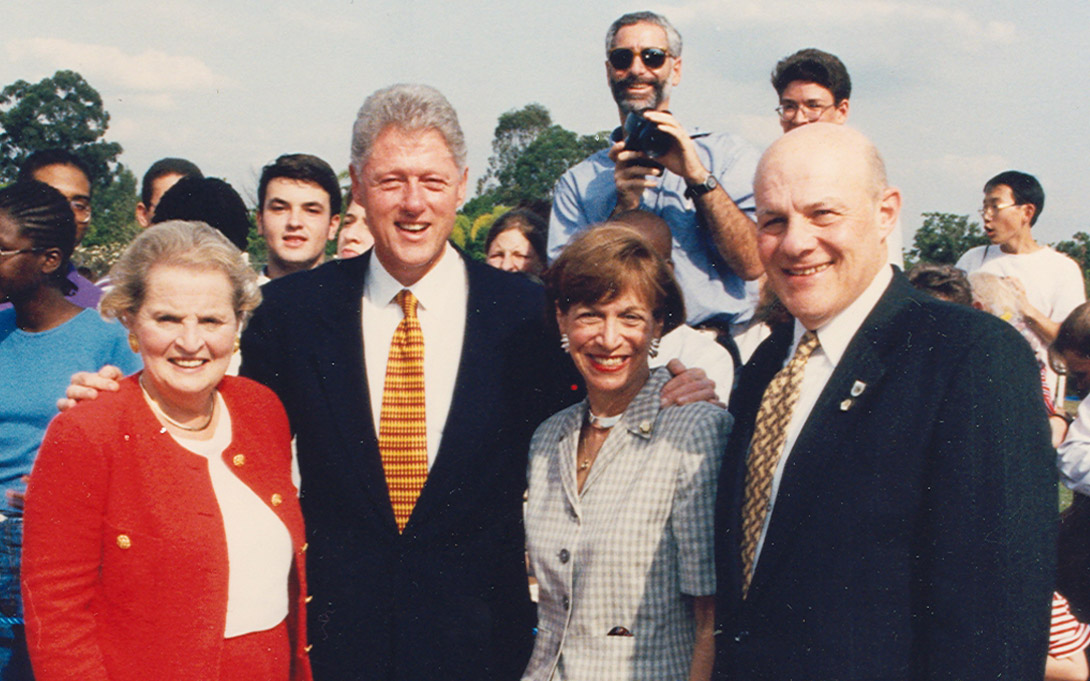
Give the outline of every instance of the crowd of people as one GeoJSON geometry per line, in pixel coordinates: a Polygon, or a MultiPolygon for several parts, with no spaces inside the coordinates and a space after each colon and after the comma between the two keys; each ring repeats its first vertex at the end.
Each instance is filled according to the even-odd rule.
{"type": "Polygon", "coordinates": [[[424,85],[391,85],[368,96],[353,124],[347,197],[329,163],[309,154],[284,154],[262,169],[254,216],[269,259],[259,273],[246,260],[249,213],[235,189],[179,157],[155,162],[143,178],[136,218],[143,229],[104,278],[92,283],[75,268],[71,255],[91,220],[91,175],[68,149],[37,152],[0,196],[0,534],[6,559],[0,569],[0,679],[445,680],[1088,679],[1090,595],[1090,399],[1070,414],[1065,397],[1090,392],[1090,310],[1079,265],[1033,238],[1045,191],[1031,174],[1006,170],[984,184],[981,215],[988,241],[950,266],[920,265],[902,274],[901,199],[873,142],[847,125],[852,83],[840,59],[808,48],[782,59],[771,73],[784,135],[762,153],[733,134],[689,131],[668,105],[682,74],[682,38],[663,15],[638,11],[616,19],[605,36],[606,69],[620,121],[610,146],[573,167],[557,181],[550,215],[515,208],[494,221],[479,263],[449,242],[467,188],[466,143],[455,111],[439,91],[424,85]],[[1057,513],[1057,478],[1075,493],[1062,522],[1057,513]]]}

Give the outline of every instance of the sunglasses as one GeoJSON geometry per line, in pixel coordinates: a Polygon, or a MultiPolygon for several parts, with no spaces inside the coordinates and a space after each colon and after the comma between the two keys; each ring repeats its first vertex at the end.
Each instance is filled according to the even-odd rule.
{"type": "Polygon", "coordinates": [[[632,65],[634,58],[638,55],[644,66],[650,69],[657,69],[663,66],[667,57],[671,55],[667,51],[660,48],[644,48],[637,53],[628,48],[617,48],[609,52],[608,59],[613,68],[619,71],[627,70],[632,65]]]}

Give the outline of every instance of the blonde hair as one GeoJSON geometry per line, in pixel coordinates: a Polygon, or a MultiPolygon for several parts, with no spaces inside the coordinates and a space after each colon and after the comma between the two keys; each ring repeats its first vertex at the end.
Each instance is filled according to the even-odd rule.
{"type": "Polygon", "coordinates": [[[99,302],[100,313],[107,318],[117,318],[136,314],[144,302],[148,272],[157,265],[168,265],[194,269],[219,271],[226,275],[232,286],[233,306],[241,327],[260,303],[262,298],[256,274],[247,264],[242,254],[222,233],[202,222],[173,220],[153,225],[141,233],[125,250],[109,272],[112,286],[99,302]]]}

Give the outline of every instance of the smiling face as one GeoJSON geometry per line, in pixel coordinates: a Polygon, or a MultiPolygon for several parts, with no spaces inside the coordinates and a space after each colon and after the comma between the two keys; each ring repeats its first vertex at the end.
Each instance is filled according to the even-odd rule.
{"type": "Polygon", "coordinates": [[[760,162],[755,185],[758,225],[758,252],[768,278],[768,283],[785,306],[808,330],[818,329],[857,299],[887,262],[886,237],[896,223],[900,206],[900,193],[892,188],[879,189],[871,162],[871,146],[860,133],[840,126],[817,124],[790,132],[771,146],[760,162]]]}
{"type": "Polygon", "coordinates": [[[278,177],[269,181],[266,187],[264,202],[257,214],[257,231],[267,242],[269,254],[269,276],[273,278],[315,267],[323,261],[326,242],[335,238],[340,215],[332,216],[329,194],[315,182],[278,177]]]}
{"type": "Polygon", "coordinates": [[[668,109],[670,90],[680,82],[681,72],[681,57],[667,56],[665,63],[657,69],[649,69],[638,55],[644,48],[657,48],[669,53],[669,46],[666,32],[660,27],[651,23],[641,22],[621,27],[616,33],[611,50],[622,48],[632,50],[635,55],[630,66],[622,70],[615,69],[607,58],[605,63],[609,85],[623,118],[629,112],[651,109],[660,110],[668,109]]]}
{"type": "Polygon", "coordinates": [[[464,199],[468,177],[467,169],[459,169],[443,135],[434,129],[408,131],[391,125],[378,135],[362,168],[350,167],[355,198],[364,207],[374,240],[374,254],[393,277],[404,286],[412,285],[428,272],[441,257],[454,226],[457,210],[464,199]]]}
{"type": "Polygon", "coordinates": [[[137,339],[144,366],[144,382],[149,392],[164,408],[181,412],[206,413],[211,395],[225,374],[229,364],[239,326],[233,303],[233,288],[226,274],[216,269],[196,269],[167,265],[154,265],[146,276],[146,293],[141,306],[126,324],[137,339]]]}
{"type": "Polygon", "coordinates": [[[570,354],[576,367],[585,380],[592,408],[600,415],[613,415],[623,410],[644,384],[649,376],[648,353],[651,340],[662,335],[662,323],[654,318],[653,311],[645,300],[631,289],[627,289],[609,301],[592,304],[573,303],[566,312],[556,311],[557,321],[560,331],[568,336],[570,343],[570,354]]]}

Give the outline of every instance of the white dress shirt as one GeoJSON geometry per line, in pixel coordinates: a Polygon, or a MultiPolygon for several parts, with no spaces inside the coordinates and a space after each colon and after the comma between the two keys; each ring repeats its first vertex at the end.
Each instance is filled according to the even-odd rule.
{"type": "MultiPolygon", "coordinates": [[[[814,406],[852,339],[885,291],[892,279],[892,268],[885,264],[859,297],[827,323],[815,331],[820,345],[807,360],[802,380],[799,398],[788,426],[783,452],[778,461],[771,484],[769,506],[757,544],[754,562],[756,567],[771,518],[785,465],[796,441],[814,406]]],[[[807,330],[801,323],[795,320],[794,340],[785,360],[784,367],[791,360],[802,337],[807,330]]]]}
{"type": "Polygon", "coordinates": [[[404,315],[395,298],[402,289],[408,288],[418,300],[417,314],[424,339],[424,368],[427,453],[429,471],[434,462],[450,408],[463,346],[468,299],[468,281],[463,261],[455,249],[448,243],[440,258],[428,273],[411,286],[405,287],[396,280],[373,254],[365,276],[362,306],[362,323],[365,367],[371,402],[375,433],[379,431],[384,382],[391,341],[398,325],[404,315]]]}

